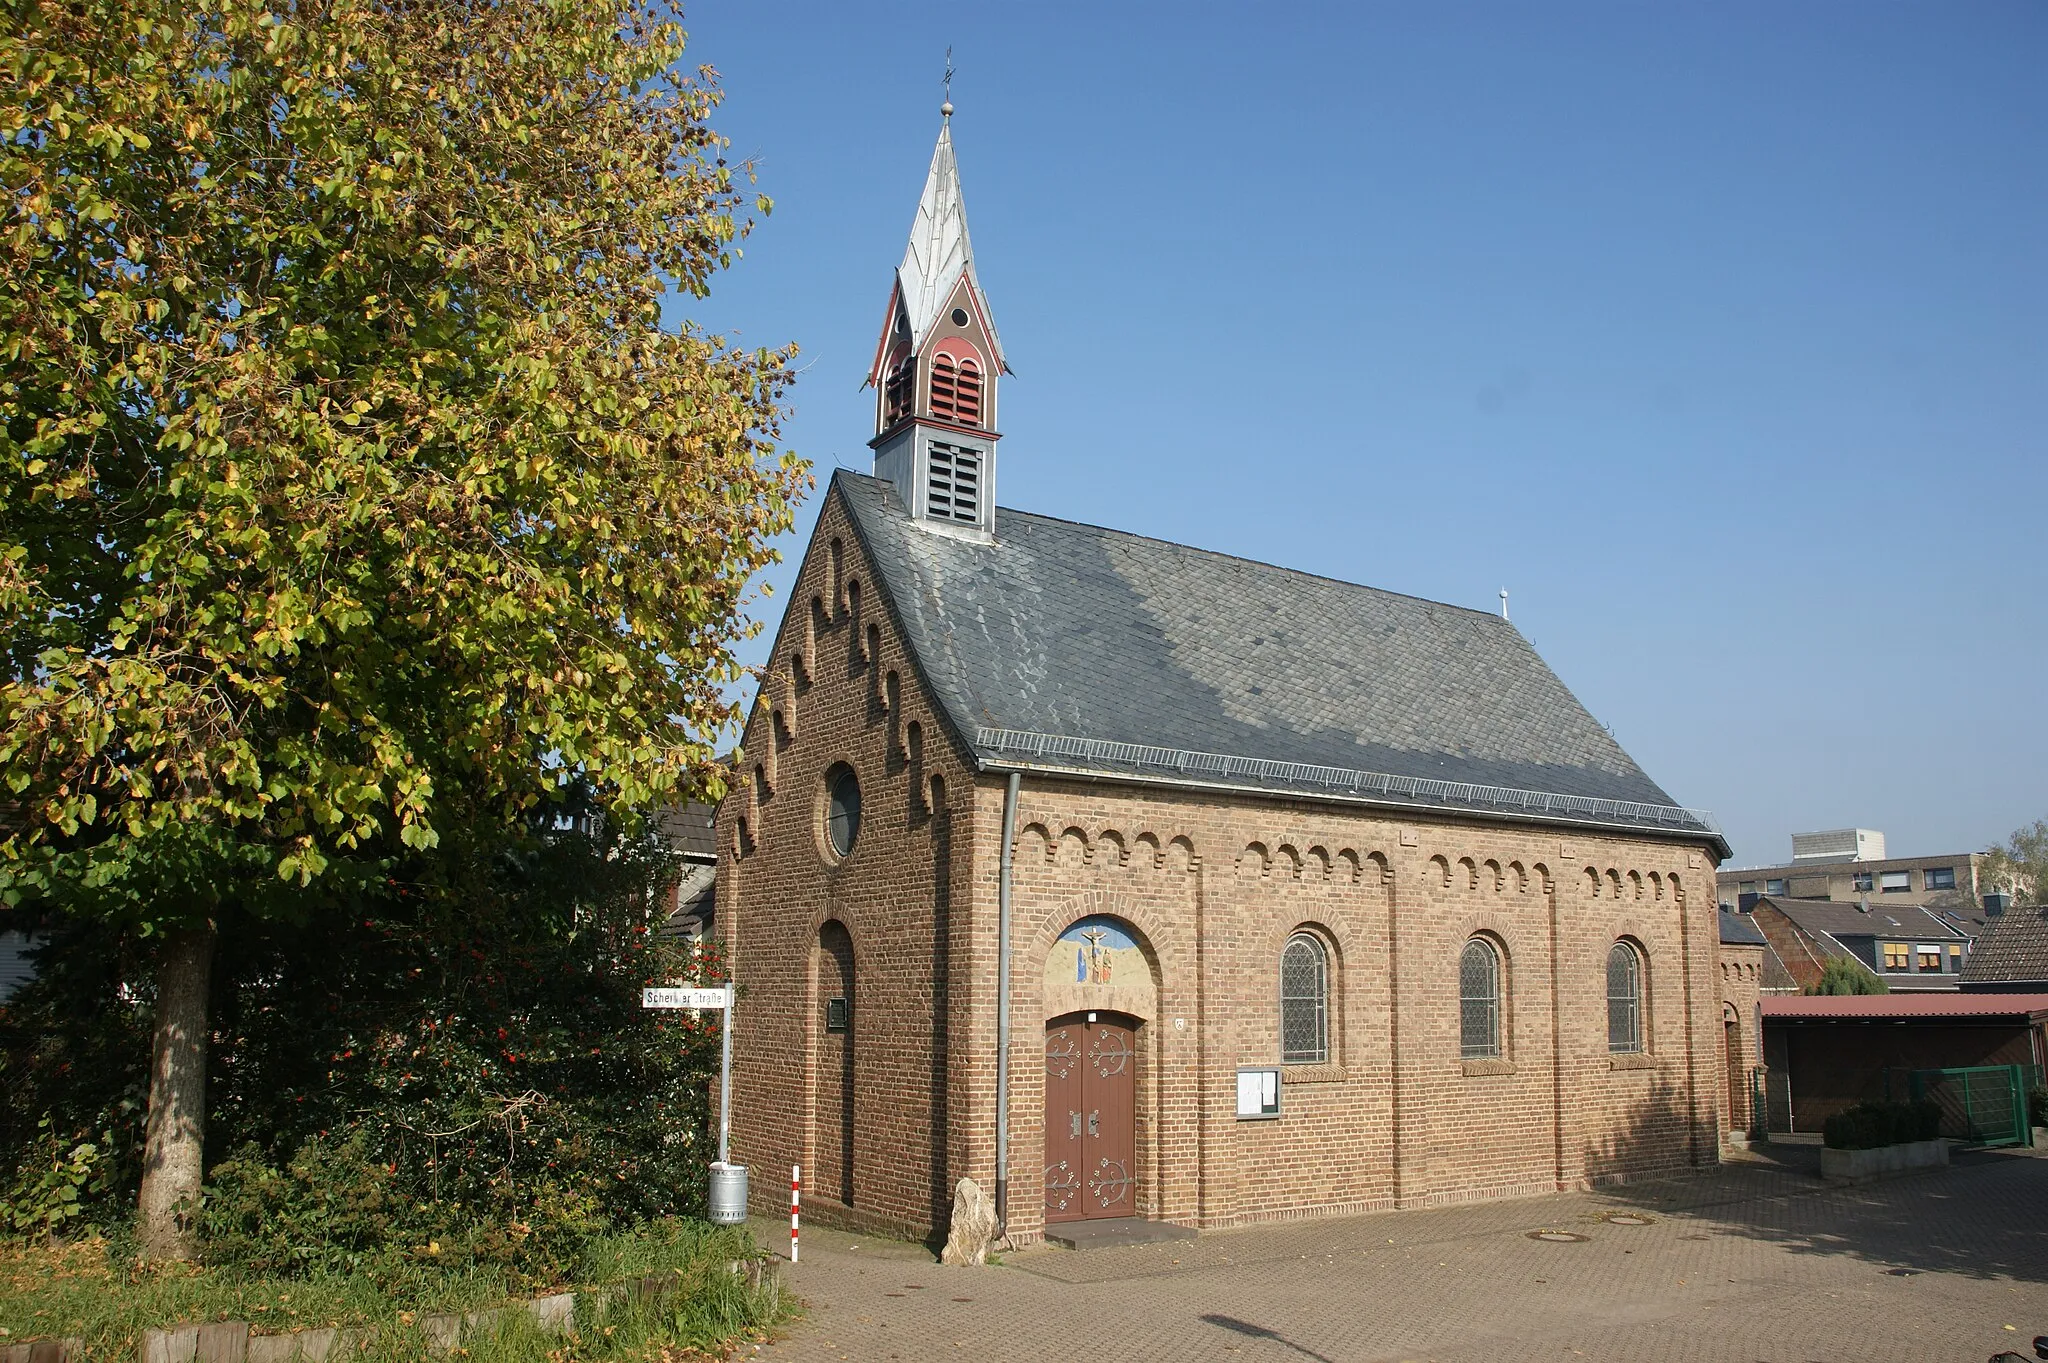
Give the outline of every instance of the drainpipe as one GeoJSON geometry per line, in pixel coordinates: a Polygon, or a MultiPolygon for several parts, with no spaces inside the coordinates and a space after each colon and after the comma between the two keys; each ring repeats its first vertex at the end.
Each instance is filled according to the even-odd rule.
{"type": "Polygon", "coordinates": [[[998,1048],[997,1063],[995,1208],[998,1234],[1007,1234],[1009,1126],[1009,1057],[1011,1038],[1011,912],[1013,847],[1020,774],[1013,770],[1008,777],[1003,812],[999,869],[998,906],[998,1048]]]}

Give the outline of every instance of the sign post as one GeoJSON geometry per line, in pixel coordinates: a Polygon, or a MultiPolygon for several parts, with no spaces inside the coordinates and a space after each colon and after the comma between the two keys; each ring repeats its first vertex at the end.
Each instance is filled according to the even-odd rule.
{"type": "Polygon", "coordinates": [[[728,1163],[730,1120],[730,1077],[735,989],[731,980],[720,987],[644,987],[641,1006],[654,1009],[697,1009],[722,1011],[718,1159],[711,1165],[708,1207],[710,1221],[720,1224],[740,1224],[746,1220],[747,1192],[747,1167],[728,1163]]]}

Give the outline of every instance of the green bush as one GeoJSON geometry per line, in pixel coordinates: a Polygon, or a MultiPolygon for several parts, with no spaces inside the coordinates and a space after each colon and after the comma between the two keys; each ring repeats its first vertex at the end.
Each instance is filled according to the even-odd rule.
{"type": "Polygon", "coordinates": [[[64,1142],[54,1131],[47,1113],[39,1120],[37,1141],[17,1170],[12,1187],[0,1198],[0,1233],[27,1238],[53,1238],[83,1217],[90,1194],[104,1192],[111,1181],[109,1162],[103,1152],[112,1145],[110,1134],[98,1142],[80,1142],[67,1151],[64,1142]]]}
{"type": "Polygon", "coordinates": [[[1827,1147],[1839,1149],[1872,1149],[1897,1144],[1933,1139],[1939,1135],[1941,1112],[1937,1104],[1925,1100],[1911,1103],[1865,1102],[1827,1118],[1824,1124],[1824,1140],[1827,1147]]]}
{"type": "Polygon", "coordinates": [[[1826,960],[1818,983],[1806,992],[1813,994],[1842,996],[1887,994],[1889,990],[1888,985],[1858,960],[1845,956],[1835,956],[1826,960]]]}
{"type": "MultiPolygon", "coordinates": [[[[215,967],[203,1255],[209,1263],[265,1275],[487,1269],[532,1286],[558,1281],[593,1237],[661,1217],[702,1215],[705,1166],[714,1155],[708,1096],[717,1061],[717,1016],[641,1009],[643,984],[722,975],[715,952],[662,940],[660,887],[674,874],[674,861],[651,839],[595,832],[523,837],[413,857],[342,906],[292,925],[246,919],[223,924],[215,967]]],[[[133,1212],[149,1045],[148,946],[101,929],[57,934],[34,980],[0,1015],[0,1193],[44,1177],[57,1154],[94,1142],[93,1174],[64,1205],[64,1229],[96,1224],[116,1236],[133,1212]]]]}
{"type": "Polygon", "coordinates": [[[505,1268],[513,1280],[552,1280],[565,1275],[591,1241],[612,1227],[597,1200],[546,1178],[527,1183],[502,1181],[495,1199],[482,1205],[455,1199],[420,1201],[396,1166],[374,1157],[372,1130],[359,1126],[341,1140],[317,1137],[301,1145],[285,1168],[270,1166],[253,1143],[211,1170],[201,1222],[207,1260],[251,1275],[286,1277],[349,1272],[387,1280],[412,1267],[505,1268]]]}

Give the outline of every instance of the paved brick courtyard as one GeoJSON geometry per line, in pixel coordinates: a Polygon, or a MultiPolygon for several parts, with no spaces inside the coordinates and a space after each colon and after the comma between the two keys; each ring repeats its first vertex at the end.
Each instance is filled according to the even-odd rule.
{"type": "MultiPolygon", "coordinates": [[[[1036,1247],[987,1270],[941,1268],[922,1247],[807,1228],[802,1263],[784,1270],[810,1315],[758,1357],[780,1363],[851,1359],[1241,1360],[1348,1363],[1358,1360],[1654,1359],[1780,1361],[1982,1360],[2048,1332],[2048,1159],[2019,1154],[1969,1154],[1951,1169],[1844,1190],[1819,1183],[1812,1150],[1775,1148],[1703,1175],[1615,1190],[1211,1232],[1193,1241],[1078,1252],[1036,1247]],[[1531,1239],[1533,1231],[1564,1232],[1584,1240],[1531,1239]]],[[[763,1221],[756,1229],[772,1244],[777,1230],[763,1221]]]]}

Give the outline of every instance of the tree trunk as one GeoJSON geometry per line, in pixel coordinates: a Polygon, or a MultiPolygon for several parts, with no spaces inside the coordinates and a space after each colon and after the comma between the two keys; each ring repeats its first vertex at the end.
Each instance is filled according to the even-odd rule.
{"type": "Polygon", "coordinates": [[[158,955],[155,1023],[140,1202],[140,1252],[145,1260],[193,1258],[197,1240],[194,1216],[201,1192],[206,1086],[206,1046],[211,967],[217,937],[210,926],[172,930],[164,936],[158,955]]]}

